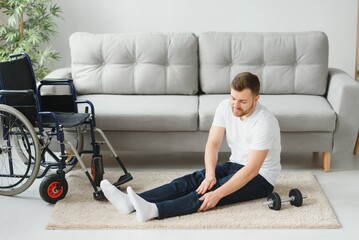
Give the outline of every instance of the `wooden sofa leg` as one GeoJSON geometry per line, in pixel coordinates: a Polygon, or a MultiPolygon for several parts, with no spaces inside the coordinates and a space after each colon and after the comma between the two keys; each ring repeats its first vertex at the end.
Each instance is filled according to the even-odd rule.
{"type": "Polygon", "coordinates": [[[323,163],[323,168],[325,172],[329,172],[330,170],[330,169],[331,153],[329,152],[323,152],[322,161],[323,161],[322,165],[323,163]]]}
{"type": "Polygon", "coordinates": [[[358,133],[355,145],[353,153],[355,156],[358,152],[359,148],[359,131],[358,133]]]}

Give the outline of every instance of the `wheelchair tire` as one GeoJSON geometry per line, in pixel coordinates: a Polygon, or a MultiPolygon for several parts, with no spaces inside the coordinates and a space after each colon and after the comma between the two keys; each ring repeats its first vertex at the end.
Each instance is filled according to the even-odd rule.
{"type": "Polygon", "coordinates": [[[39,188],[39,192],[42,199],[46,202],[51,204],[55,204],[58,201],[62,199],[66,196],[68,189],[68,184],[65,178],[63,179],[63,183],[61,187],[58,189],[56,189],[60,183],[60,176],[57,174],[51,174],[53,175],[46,176],[42,181],[39,188]]]}
{"type": "Polygon", "coordinates": [[[91,165],[91,172],[92,178],[96,186],[100,186],[100,182],[103,180],[103,176],[104,174],[102,158],[100,157],[93,157],[91,165]]]}
{"type": "Polygon", "coordinates": [[[40,167],[41,155],[40,145],[37,133],[28,119],[19,111],[11,106],[0,104],[0,194],[9,196],[18,194],[30,187],[36,178],[40,167]],[[18,149],[17,141],[21,138],[23,149],[18,149]],[[23,151],[25,151],[20,154],[17,153],[23,151]]]}

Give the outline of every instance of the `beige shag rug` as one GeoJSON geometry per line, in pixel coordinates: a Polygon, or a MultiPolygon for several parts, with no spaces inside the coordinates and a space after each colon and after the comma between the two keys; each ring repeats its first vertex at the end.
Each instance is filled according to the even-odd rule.
{"type": "MultiPolygon", "coordinates": [[[[308,196],[301,207],[295,207],[288,204],[283,205],[280,211],[273,211],[261,203],[267,199],[262,199],[220,207],[206,212],[159,220],[155,219],[144,223],[137,223],[135,213],[128,215],[122,215],[107,201],[97,201],[93,199],[92,194],[93,190],[83,171],[76,170],[68,174],[69,191],[66,197],[55,205],[52,215],[49,220],[47,228],[52,230],[61,229],[246,229],[250,228],[263,229],[287,229],[310,228],[339,228],[340,225],[328,201],[314,176],[308,172],[282,172],[274,189],[283,197],[287,196],[290,189],[298,188],[308,196]]],[[[137,193],[160,185],[190,172],[166,172],[162,171],[152,172],[142,171],[144,172],[131,172],[135,180],[123,185],[123,189],[127,188],[127,184],[131,185],[137,193]]],[[[121,173],[107,171],[104,177],[115,182],[121,173]]]]}

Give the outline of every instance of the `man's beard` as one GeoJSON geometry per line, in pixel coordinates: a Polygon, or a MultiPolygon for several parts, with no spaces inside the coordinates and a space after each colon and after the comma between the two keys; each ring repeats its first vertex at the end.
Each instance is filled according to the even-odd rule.
{"type": "Polygon", "coordinates": [[[237,117],[241,117],[251,114],[255,107],[255,103],[253,103],[251,107],[247,110],[245,111],[242,109],[241,108],[237,108],[235,109],[233,105],[232,107],[232,113],[237,117]]]}

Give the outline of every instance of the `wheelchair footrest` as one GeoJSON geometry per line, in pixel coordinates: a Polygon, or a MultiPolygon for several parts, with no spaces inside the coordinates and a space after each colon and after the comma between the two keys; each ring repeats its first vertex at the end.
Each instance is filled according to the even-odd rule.
{"type": "Polygon", "coordinates": [[[121,176],[118,180],[117,182],[116,182],[112,184],[117,187],[127,182],[132,180],[133,178],[131,174],[130,173],[126,173],[126,174],[121,176]]]}

